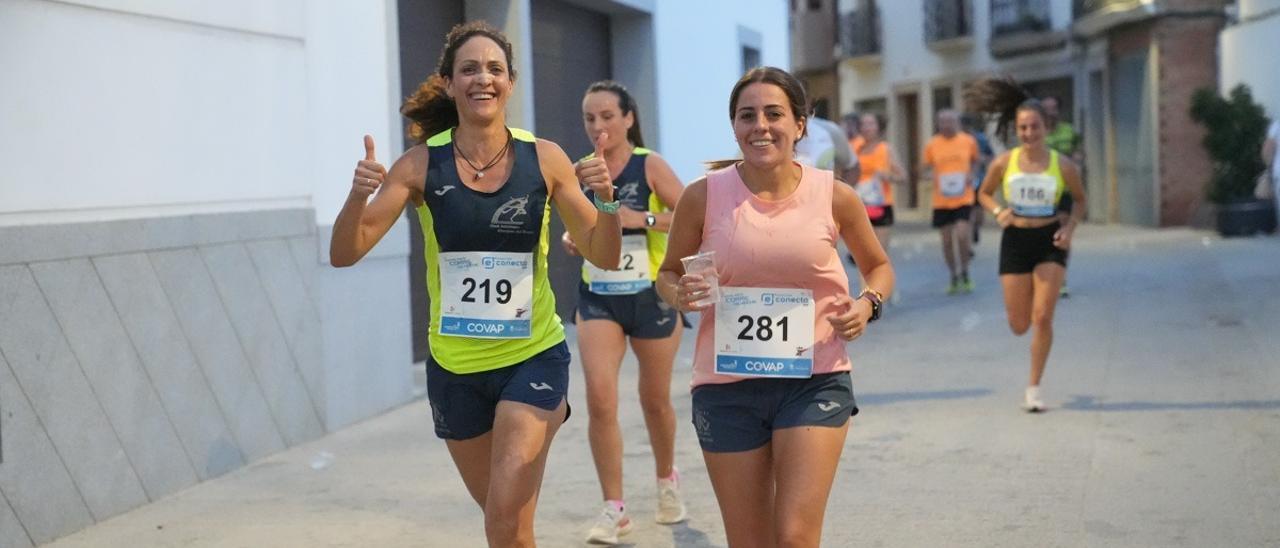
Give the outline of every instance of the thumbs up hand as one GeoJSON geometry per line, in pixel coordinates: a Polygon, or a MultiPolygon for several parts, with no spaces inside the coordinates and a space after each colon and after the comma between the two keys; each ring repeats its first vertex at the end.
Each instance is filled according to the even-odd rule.
{"type": "Polygon", "coordinates": [[[608,202],[614,200],[612,182],[607,165],[604,158],[604,144],[608,137],[608,133],[602,133],[595,139],[595,154],[591,159],[580,161],[575,166],[575,172],[580,183],[591,189],[600,200],[608,202]]]}
{"type": "Polygon", "coordinates": [[[374,139],[369,135],[364,135],[365,158],[358,162],[354,174],[352,189],[350,193],[351,197],[365,200],[378,189],[385,177],[387,172],[385,167],[376,161],[374,139]]]}

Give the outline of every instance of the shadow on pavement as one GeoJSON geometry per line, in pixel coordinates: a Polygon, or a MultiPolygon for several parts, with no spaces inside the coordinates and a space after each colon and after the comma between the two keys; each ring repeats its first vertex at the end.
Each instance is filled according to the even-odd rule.
{"type": "Polygon", "coordinates": [[[1149,411],[1182,410],[1194,411],[1203,410],[1275,410],[1280,409],[1280,400],[1247,400],[1216,402],[1145,402],[1141,401],[1098,403],[1095,396],[1077,395],[1061,407],[1064,409],[1082,411],[1149,411]]]}
{"type": "Polygon", "coordinates": [[[860,394],[855,392],[856,403],[860,406],[869,405],[882,405],[906,402],[937,400],[951,400],[983,397],[992,394],[992,390],[988,388],[974,388],[968,389],[913,392],[893,392],[860,394]]]}
{"type": "Polygon", "coordinates": [[[699,548],[708,547],[718,547],[719,545],[712,543],[708,536],[703,531],[689,526],[687,521],[671,526],[672,532],[673,545],[677,547],[699,548]]]}

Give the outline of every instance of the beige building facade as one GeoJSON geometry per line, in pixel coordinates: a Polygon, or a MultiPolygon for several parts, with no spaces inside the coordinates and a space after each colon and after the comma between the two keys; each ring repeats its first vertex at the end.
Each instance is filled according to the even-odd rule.
{"type": "Polygon", "coordinates": [[[1038,97],[1058,96],[1064,116],[1083,136],[1090,220],[1153,226],[1195,224],[1205,217],[1203,187],[1209,176],[1207,157],[1199,145],[1201,132],[1188,116],[1190,95],[1199,87],[1217,85],[1218,58],[1215,45],[1227,15],[1222,0],[840,0],[837,6],[834,54],[838,79],[838,113],[877,112],[888,117],[888,138],[915,174],[899,194],[910,206],[927,207],[928,188],[915,171],[923,145],[933,132],[933,114],[944,108],[962,108],[964,86],[986,75],[1011,75],[1038,97]]]}

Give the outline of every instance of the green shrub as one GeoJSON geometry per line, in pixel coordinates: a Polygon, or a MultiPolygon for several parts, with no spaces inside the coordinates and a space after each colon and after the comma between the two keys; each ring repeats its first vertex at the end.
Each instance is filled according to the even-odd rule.
{"type": "Polygon", "coordinates": [[[1266,169],[1259,152],[1264,142],[1269,122],[1262,107],[1254,101],[1247,85],[1241,84],[1231,90],[1229,99],[1222,98],[1213,88],[1203,88],[1196,91],[1192,98],[1190,113],[1193,119],[1205,127],[1207,132],[1201,143],[1211,157],[1213,176],[1207,187],[1207,196],[1210,201],[1221,204],[1243,199],[1251,199],[1257,176],[1266,169]]]}

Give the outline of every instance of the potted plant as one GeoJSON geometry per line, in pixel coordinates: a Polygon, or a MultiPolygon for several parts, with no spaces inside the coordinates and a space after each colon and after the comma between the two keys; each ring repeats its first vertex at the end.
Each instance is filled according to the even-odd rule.
{"type": "Polygon", "coordinates": [[[1223,236],[1250,235],[1259,232],[1274,232],[1276,228],[1276,217],[1272,201],[1254,198],[1254,189],[1257,178],[1267,168],[1258,154],[1264,142],[1268,121],[1261,106],[1254,102],[1248,86],[1241,84],[1231,90],[1229,98],[1220,97],[1213,88],[1202,88],[1193,95],[1190,112],[1193,119],[1205,127],[1207,131],[1202,143],[1210,157],[1212,164],[1212,178],[1207,187],[1207,198],[1217,206],[1217,229],[1223,236]]]}

